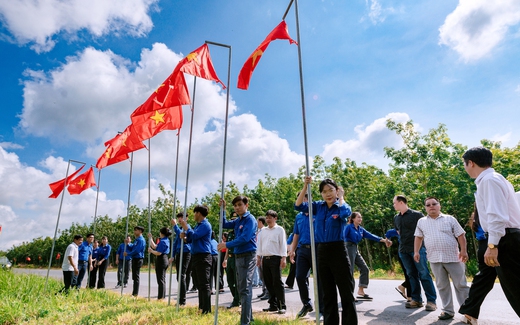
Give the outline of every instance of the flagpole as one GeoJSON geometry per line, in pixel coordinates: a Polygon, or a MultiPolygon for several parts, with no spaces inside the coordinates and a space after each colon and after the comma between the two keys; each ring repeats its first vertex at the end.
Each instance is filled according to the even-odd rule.
{"type": "MultiPolygon", "coordinates": [[[[186,176],[185,193],[184,206],[183,213],[185,221],[187,222],[187,209],[188,191],[189,175],[191,155],[192,137],[193,131],[194,111],[195,105],[196,85],[196,81],[198,77],[194,76],[194,80],[193,93],[191,107],[192,114],[191,115],[190,127],[189,144],[188,148],[187,169],[186,176]]],[[[183,265],[184,243],[182,239],[181,241],[179,259],[180,259],[179,264],[179,270],[177,270],[177,274],[182,269],[183,265]]],[[[178,285],[177,294],[177,310],[179,310],[180,292],[182,286],[178,285]]],[[[188,289],[186,287],[186,292],[188,289]]]]}
{"type": "MultiPolygon", "coordinates": [[[[126,258],[125,254],[127,251],[127,245],[126,240],[128,236],[129,219],[130,215],[130,205],[131,189],[132,181],[133,159],[133,152],[131,152],[130,159],[130,169],[129,182],[127,206],[127,213],[125,231],[125,237],[123,242],[125,243],[124,247],[123,256],[123,261],[122,274],[120,279],[122,283],[121,284],[121,297],[123,294],[124,284],[123,280],[125,275],[125,258],[126,258]]],[[[127,272],[129,271],[128,269],[127,272]]]]}
{"type": "Polygon", "coordinates": [[[61,194],[61,199],[57,218],[55,230],[51,249],[49,265],[47,271],[46,279],[44,289],[45,292],[47,289],[48,280],[53,256],[54,252],[55,245],[59,222],[61,214],[62,207],[64,195],[65,191],[67,187],[67,181],[69,173],[69,170],[71,162],[73,162],[85,165],[85,163],[69,159],[65,177],[64,182],[64,187],[61,194]]]}
{"type": "MultiPolygon", "coordinates": [[[[229,49],[228,70],[227,83],[226,104],[225,127],[224,137],[223,156],[222,178],[221,183],[221,198],[224,199],[225,183],[225,173],[226,151],[227,144],[228,122],[229,100],[230,92],[229,94],[230,84],[230,75],[231,65],[232,49],[230,45],[206,41],[207,44],[224,47],[229,49]]],[[[216,289],[215,312],[214,321],[214,325],[218,325],[218,315],[219,295],[220,275],[221,255],[218,251],[217,266],[216,289]]],[[[220,241],[222,237],[223,227],[222,228],[223,218],[223,214],[225,207],[221,206],[220,208],[219,223],[219,236],[217,240],[220,241]]]]}
{"type": "MultiPolygon", "coordinates": [[[[310,175],[309,153],[308,146],[306,120],[305,95],[304,90],[302,59],[301,44],[299,18],[298,0],[291,0],[283,17],[284,21],[294,1],[295,6],[296,30],[297,34],[298,52],[299,75],[300,79],[300,86],[302,110],[302,120],[305,152],[306,176],[310,175]]],[[[311,245],[311,255],[313,274],[313,281],[315,304],[315,311],[316,309],[315,317],[316,324],[320,323],[319,303],[320,304],[318,285],[318,277],[319,277],[316,260],[316,252],[314,232],[312,202],[311,184],[308,183],[307,190],[309,205],[309,222],[311,245]]]]}
{"type": "MultiPolygon", "coordinates": [[[[149,137],[148,142],[148,233],[151,233],[151,140],[149,137]]],[[[148,301],[150,301],[151,289],[151,254],[152,253],[148,252],[148,301]]]]}
{"type": "MultiPolygon", "coordinates": [[[[176,209],[177,197],[176,199],[177,191],[177,182],[178,170],[179,158],[180,136],[180,128],[177,135],[176,161],[175,167],[174,192],[173,198],[174,199],[172,215],[172,219],[176,217],[176,209]]],[[[171,297],[172,278],[173,270],[173,265],[171,265],[170,270],[169,286],[168,305],[170,305],[171,297]]],[[[179,306],[179,299],[180,277],[179,270],[177,270],[176,273],[178,285],[177,309],[178,312],[179,306]]],[[[174,259],[173,252],[173,246],[174,242],[173,235],[170,244],[170,257],[174,259]]],[[[181,246],[183,246],[182,238],[181,240],[181,246]]]]}
{"type": "MultiPolygon", "coordinates": [[[[93,225],[93,233],[95,236],[96,232],[96,222],[98,206],[98,202],[100,186],[101,170],[102,169],[98,169],[98,173],[97,190],[96,199],[94,216],[93,225]]],[[[90,282],[90,264],[89,267],[87,269],[87,284],[91,283],[90,282]]]]}

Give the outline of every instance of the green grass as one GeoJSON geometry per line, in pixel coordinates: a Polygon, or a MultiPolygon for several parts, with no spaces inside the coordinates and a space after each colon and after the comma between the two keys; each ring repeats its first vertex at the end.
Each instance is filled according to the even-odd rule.
{"type": "MultiPolygon", "coordinates": [[[[115,293],[103,290],[72,290],[68,295],[56,294],[63,284],[53,279],[49,279],[47,291],[44,290],[45,278],[39,276],[23,274],[18,274],[8,271],[0,270],[0,324],[44,324],[82,324],[86,325],[105,324],[175,324],[183,325],[213,324],[215,314],[203,315],[198,315],[196,306],[183,307],[177,313],[174,300],[169,307],[166,302],[149,301],[143,298],[135,298],[126,295],[122,297],[115,293]]],[[[291,320],[286,316],[271,316],[259,314],[255,314],[255,325],[282,324],[293,325],[303,323],[300,321],[291,320]]],[[[219,311],[219,324],[239,324],[240,315],[239,311],[230,311],[222,307],[219,311]]]]}

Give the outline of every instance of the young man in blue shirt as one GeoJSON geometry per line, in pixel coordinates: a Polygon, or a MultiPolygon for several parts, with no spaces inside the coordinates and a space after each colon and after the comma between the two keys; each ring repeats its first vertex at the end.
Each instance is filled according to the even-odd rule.
{"type": "MultiPolygon", "coordinates": [[[[179,212],[176,216],[178,220],[172,219],[171,223],[174,231],[176,235],[173,245],[173,251],[172,255],[174,256],[178,285],[178,290],[180,290],[179,305],[185,305],[186,303],[187,281],[186,276],[191,260],[191,244],[187,243],[185,239],[181,239],[180,234],[184,231],[177,224],[177,223],[181,224],[184,220],[184,214],[179,212]],[[180,269],[180,263],[181,257],[180,253],[181,247],[181,241],[183,244],[182,265],[182,269],[180,269]]],[[[191,225],[187,224],[188,229],[191,229],[191,225]]]]}
{"type": "Polygon", "coordinates": [[[210,275],[212,262],[211,253],[211,226],[206,218],[209,212],[208,206],[198,205],[194,209],[194,218],[197,224],[193,230],[189,228],[185,220],[180,223],[185,232],[180,234],[180,238],[187,238],[187,242],[191,244],[192,262],[192,270],[197,283],[199,303],[199,308],[202,314],[206,314],[211,312],[211,302],[210,279],[210,275]]]}
{"type": "Polygon", "coordinates": [[[116,255],[116,265],[118,265],[118,270],[117,276],[118,282],[116,286],[116,289],[122,286],[127,287],[128,280],[129,276],[129,271],[131,260],[131,256],[123,256],[124,252],[128,250],[128,246],[131,241],[131,237],[127,236],[124,242],[120,244],[117,250],[116,255]],[[126,249],[125,248],[126,245],[126,249]]]}
{"type": "Polygon", "coordinates": [[[74,276],[73,281],[72,287],[79,289],[81,288],[81,284],[86,272],[91,272],[93,267],[92,262],[92,243],[94,240],[94,234],[88,233],[86,239],[78,248],[79,253],[78,268],[79,272],[77,276],[74,276]]]}
{"type": "MultiPolygon", "coordinates": [[[[257,222],[254,216],[248,210],[248,198],[244,196],[236,196],[232,202],[234,210],[239,217],[231,221],[227,221],[224,213],[223,228],[228,229],[234,229],[235,239],[231,241],[218,243],[218,251],[227,248],[234,248],[235,263],[237,270],[237,286],[240,297],[242,307],[241,314],[241,325],[249,325],[252,321],[252,281],[255,264],[256,248],[256,236],[257,222]]],[[[222,198],[220,204],[225,207],[225,202],[222,198]]]]}
{"type": "Polygon", "coordinates": [[[135,238],[134,243],[127,247],[128,251],[124,253],[124,256],[130,256],[132,260],[131,267],[132,265],[132,272],[133,288],[132,295],[137,296],[139,291],[140,275],[140,270],[143,264],[144,254],[146,242],[142,234],[144,231],[144,227],[140,226],[134,226],[134,234],[135,238]]]}

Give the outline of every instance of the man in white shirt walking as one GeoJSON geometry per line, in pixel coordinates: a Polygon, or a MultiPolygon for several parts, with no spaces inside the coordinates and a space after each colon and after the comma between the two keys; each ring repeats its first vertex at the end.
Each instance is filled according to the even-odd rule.
{"type": "Polygon", "coordinates": [[[269,308],[262,309],[265,311],[276,311],[280,314],[284,314],[286,310],[284,286],[282,279],[282,269],[286,267],[287,245],[286,234],[283,228],[276,224],[278,215],[274,210],[268,210],[266,214],[266,222],[268,226],[263,229],[258,235],[257,244],[257,266],[262,267],[263,275],[263,279],[269,293],[269,308]]]}
{"type": "Polygon", "coordinates": [[[489,149],[482,147],[475,147],[466,151],[463,156],[465,170],[471,178],[474,178],[477,189],[475,196],[476,203],[479,214],[479,221],[488,238],[488,248],[484,255],[484,261],[488,266],[495,267],[503,290],[507,299],[519,317],[520,315],[520,261],[520,207],[515,195],[513,187],[506,179],[492,168],[492,153],[489,149]]]}
{"type": "Polygon", "coordinates": [[[439,200],[434,197],[429,197],[425,200],[426,216],[418,220],[415,232],[414,253],[414,258],[417,263],[420,258],[419,251],[424,241],[428,259],[432,270],[435,276],[436,285],[443,305],[442,312],[438,317],[441,320],[447,320],[453,318],[455,313],[453,304],[452,291],[450,284],[450,277],[451,277],[459,305],[463,304],[468,295],[469,291],[465,274],[465,263],[468,258],[466,243],[465,232],[459,223],[454,217],[440,213],[441,207],[439,200]]]}
{"type": "Polygon", "coordinates": [[[65,287],[60,290],[60,294],[62,292],[68,293],[70,287],[72,283],[73,278],[79,274],[78,265],[78,256],[79,258],[78,246],[82,244],[83,240],[83,235],[74,235],[74,241],[70,244],[69,244],[65,252],[62,267],[63,274],[64,286],[65,287]]]}

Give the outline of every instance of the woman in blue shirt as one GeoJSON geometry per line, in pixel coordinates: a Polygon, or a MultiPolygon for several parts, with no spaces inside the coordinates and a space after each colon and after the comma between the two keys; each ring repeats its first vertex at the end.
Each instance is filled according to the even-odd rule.
{"type": "Polygon", "coordinates": [[[99,241],[94,239],[93,243],[92,260],[93,269],[90,271],[89,275],[88,284],[89,282],[88,288],[93,289],[96,287],[97,274],[98,270],[97,261],[99,257],[99,241]]]}
{"type": "Polygon", "coordinates": [[[348,224],[345,229],[345,241],[346,241],[350,264],[350,271],[353,281],[354,265],[358,267],[360,274],[357,297],[357,299],[363,299],[372,300],[372,297],[365,293],[364,289],[368,287],[369,281],[369,270],[363,258],[358,250],[358,244],[364,238],[384,243],[388,243],[388,240],[373,234],[367,231],[361,226],[362,220],[362,215],[358,212],[353,212],[348,220],[348,224]]]}
{"type": "Polygon", "coordinates": [[[109,262],[109,258],[111,251],[111,247],[108,243],[108,239],[107,236],[102,236],[102,244],[99,246],[97,262],[96,263],[98,270],[98,275],[99,277],[97,285],[97,289],[105,288],[105,276],[107,268],[109,262]]]}
{"type": "Polygon", "coordinates": [[[169,262],[168,261],[168,255],[170,252],[170,242],[169,238],[172,234],[171,230],[166,227],[160,228],[160,236],[159,240],[157,244],[154,243],[152,236],[152,234],[148,234],[150,247],[148,248],[148,252],[156,256],[155,270],[158,286],[158,294],[157,298],[161,299],[165,298],[165,277],[169,262]]]}
{"type": "MultiPolygon", "coordinates": [[[[342,308],[341,324],[346,325],[354,325],[358,323],[355,300],[353,293],[354,287],[352,275],[344,270],[350,270],[350,265],[344,240],[344,231],[347,219],[351,213],[350,206],[344,202],[344,190],[331,179],[325,179],[320,183],[319,188],[323,200],[312,202],[312,212],[315,217],[314,228],[315,240],[318,245],[317,257],[318,261],[317,274],[319,282],[323,289],[323,301],[324,325],[339,324],[339,316],[336,287],[339,292],[341,298],[342,308]]],[[[308,185],[312,183],[312,178],[308,175],[305,179],[305,184],[295,203],[295,209],[301,212],[307,212],[309,205],[304,200],[308,185]]]]}

